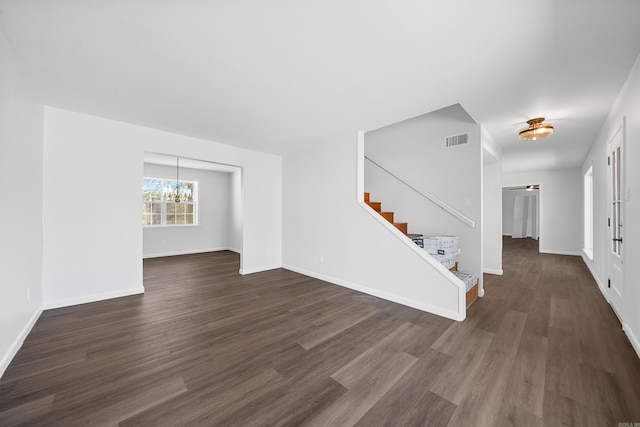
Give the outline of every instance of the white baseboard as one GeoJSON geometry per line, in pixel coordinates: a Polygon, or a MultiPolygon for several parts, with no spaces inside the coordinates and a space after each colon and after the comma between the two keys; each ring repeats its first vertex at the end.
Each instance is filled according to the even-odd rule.
{"type": "Polygon", "coordinates": [[[223,251],[227,250],[239,253],[241,252],[237,249],[229,247],[219,247],[217,248],[206,248],[194,250],[173,251],[157,253],[147,254],[143,254],[143,259],[162,257],[183,255],[192,254],[211,252],[223,251]]]}
{"type": "Polygon", "coordinates": [[[44,309],[52,309],[76,305],[93,302],[122,297],[140,294],[144,294],[144,287],[140,286],[134,288],[124,289],[116,291],[98,294],[87,295],[78,297],[48,301],[44,301],[44,309]]]}
{"type": "Polygon", "coordinates": [[[639,358],[640,358],[640,342],[633,332],[629,325],[625,323],[623,326],[623,330],[626,334],[630,341],[639,358]]]}
{"type": "Polygon", "coordinates": [[[568,251],[556,250],[552,250],[541,248],[540,248],[539,252],[542,253],[558,255],[560,255],[581,256],[582,255],[581,251],[568,251]]]}
{"type": "Polygon", "coordinates": [[[270,265],[272,266],[268,266],[249,268],[242,268],[239,270],[239,274],[244,275],[250,274],[267,271],[280,268],[283,267],[280,265],[270,265]]]}
{"type": "MultiPolygon", "coordinates": [[[[596,274],[593,268],[593,262],[589,259],[587,255],[583,253],[582,257],[585,264],[589,270],[597,285],[599,289],[603,295],[606,301],[610,304],[610,300],[606,289],[604,285],[596,274]]],[[[638,356],[640,359],[640,342],[632,330],[627,323],[623,323],[622,326],[623,331],[624,331],[638,356]]]]}
{"type": "Polygon", "coordinates": [[[504,274],[503,269],[493,269],[485,268],[484,270],[483,268],[483,273],[491,274],[496,275],[502,275],[504,274]]]}
{"type": "Polygon", "coordinates": [[[7,351],[2,357],[0,361],[0,379],[21,347],[24,341],[32,329],[35,324],[42,313],[43,309],[41,304],[31,316],[14,341],[7,351]]]}
{"type": "Polygon", "coordinates": [[[411,300],[403,297],[356,284],[339,279],[334,278],[314,272],[288,265],[282,265],[283,268],[311,277],[361,292],[420,310],[458,321],[462,321],[466,318],[466,313],[460,313],[443,309],[439,307],[411,300]]]}
{"type": "Polygon", "coordinates": [[[597,285],[604,297],[607,302],[609,302],[609,298],[606,289],[600,279],[595,272],[593,268],[593,262],[587,258],[585,254],[580,255],[582,256],[583,261],[589,270],[597,285]]]}
{"type": "MultiPolygon", "coordinates": [[[[595,272],[593,265],[593,261],[589,259],[587,254],[583,253],[581,255],[585,264],[589,270],[597,285],[599,289],[603,295],[606,301],[610,304],[609,296],[607,290],[602,282],[595,272]]],[[[640,358],[640,342],[632,330],[627,323],[622,322],[622,328],[639,358],[640,358]]]]}

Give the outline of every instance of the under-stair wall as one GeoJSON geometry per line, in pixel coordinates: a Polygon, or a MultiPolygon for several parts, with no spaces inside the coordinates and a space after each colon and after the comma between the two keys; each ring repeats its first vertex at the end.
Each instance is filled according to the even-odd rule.
{"type": "Polygon", "coordinates": [[[451,280],[449,272],[432,259],[428,261],[421,249],[403,237],[402,233],[376,213],[364,206],[362,188],[357,182],[358,173],[357,136],[355,132],[321,141],[312,147],[283,157],[283,267],[340,285],[456,320],[463,320],[466,315],[464,287],[460,281],[451,280]]]}
{"type": "MultiPolygon", "coordinates": [[[[365,133],[365,154],[389,167],[475,222],[475,226],[471,227],[417,192],[370,161],[365,161],[365,191],[371,192],[374,199],[384,201],[385,209],[396,212],[396,221],[409,223],[409,233],[421,233],[425,235],[450,234],[459,236],[461,253],[460,269],[476,274],[482,279],[482,155],[480,128],[459,104],[369,132],[365,133]],[[446,148],[446,137],[468,134],[468,143],[446,148]]],[[[484,292],[480,282],[480,295],[484,292]]]]}

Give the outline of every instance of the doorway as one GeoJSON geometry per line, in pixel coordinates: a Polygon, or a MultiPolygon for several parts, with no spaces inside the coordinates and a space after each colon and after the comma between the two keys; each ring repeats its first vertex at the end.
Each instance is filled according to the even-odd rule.
{"type": "Polygon", "coordinates": [[[508,236],[515,239],[529,238],[538,241],[540,237],[540,185],[536,184],[529,184],[527,185],[508,187],[503,188],[502,207],[502,219],[503,217],[502,232],[503,236],[508,236]]]}
{"type": "Polygon", "coordinates": [[[143,211],[146,205],[154,205],[146,211],[162,212],[152,221],[143,214],[143,258],[149,258],[226,250],[239,253],[242,266],[242,234],[243,230],[242,207],[242,167],[172,155],[150,152],[144,152],[143,182],[150,181],[157,184],[152,190],[151,203],[145,199],[145,191],[143,185],[143,211]],[[177,181],[190,184],[188,204],[183,200],[179,203],[173,203],[173,199],[166,194],[177,181]],[[172,216],[179,208],[188,210],[188,221],[163,221],[168,211],[172,216]]]}

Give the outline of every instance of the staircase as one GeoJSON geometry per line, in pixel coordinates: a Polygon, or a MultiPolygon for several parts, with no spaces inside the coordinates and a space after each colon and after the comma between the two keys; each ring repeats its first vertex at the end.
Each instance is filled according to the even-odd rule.
{"type": "Polygon", "coordinates": [[[370,199],[370,193],[366,192],[364,194],[364,200],[367,205],[377,212],[388,221],[393,224],[396,228],[410,238],[415,238],[424,236],[421,234],[408,234],[408,223],[405,222],[399,223],[394,222],[394,212],[386,212],[382,211],[382,206],[381,202],[372,202],[370,199]]]}
{"type": "MultiPolygon", "coordinates": [[[[394,212],[388,212],[382,211],[382,203],[376,201],[372,202],[370,199],[370,192],[364,192],[364,200],[366,204],[392,224],[400,231],[410,238],[418,238],[424,236],[421,234],[408,234],[408,223],[405,222],[399,223],[394,222],[394,212]]],[[[466,306],[469,307],[478,297],[478,285],[476,281],[473,287],[467,290],[466,295],[466,306]]],[[[449,269],[452,273],[462,280],[464,281],[463,277],[466,273],[458,271],[458,262],[455,262],[455,265],[449,269]]]]}

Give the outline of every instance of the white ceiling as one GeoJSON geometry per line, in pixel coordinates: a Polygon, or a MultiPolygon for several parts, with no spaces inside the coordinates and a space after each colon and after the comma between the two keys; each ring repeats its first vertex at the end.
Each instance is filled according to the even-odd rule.
{"type": "Polygon", "coordinates": [[[7,38],[35,82],[45,104],[281,155],[295,151],[328,135],[374,129],[459,102],[503,150],[503,172],[579,166],[640,51],[640,0],[548,0],[526,1],[500,0],[303,0],[258,1],[244,0],[0,0],[0,32],[7,38]],[[529,117],[546,116],[556,127],[556,133],[544,141],[524,143],[517,139],[517,131],[529,117]]]}

